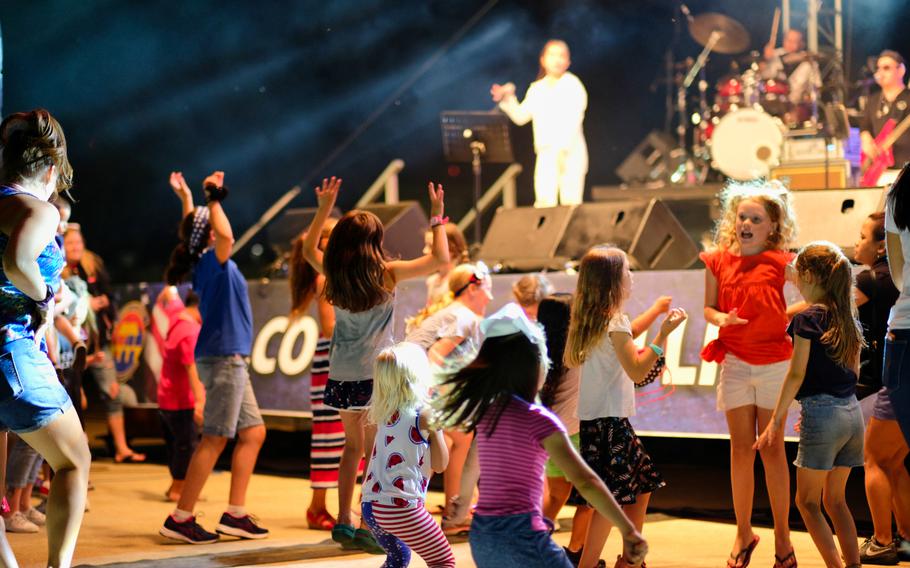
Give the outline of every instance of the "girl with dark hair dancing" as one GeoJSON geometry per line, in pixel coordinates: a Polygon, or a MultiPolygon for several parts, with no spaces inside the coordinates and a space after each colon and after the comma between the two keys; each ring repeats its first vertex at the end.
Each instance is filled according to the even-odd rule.
{"type": "MultiPolygon", "coordinates": [[[[58,192],[71,186],[72,169],[68,161],[66,143],[61,126],[45,109],[9,115],[0,125],[0,143],[2,147],[2,167],[0,171],[0,250],[3,256],[3,269],[0,275],[0,387],[0,425],[13,431],[39,452],[55,471],[47,510],[48,566],[69,567],[71,563],[85,507],[90,454],[77,414],[47,355],[45,332],[53,317],[54,296],[60,287],[64,259],[54,237],[60,218],[56,208],[47,202],[58,192]]],[[[16,565],[9,549],[0,553],[5,564],[16,565]]]]}

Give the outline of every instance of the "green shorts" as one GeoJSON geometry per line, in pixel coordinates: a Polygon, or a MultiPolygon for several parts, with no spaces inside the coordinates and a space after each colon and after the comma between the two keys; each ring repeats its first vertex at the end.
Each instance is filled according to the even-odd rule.
{"type": "MultiPolygon", "coordinates": [[[[551,458],[549,458],[546,463],[545,468],[545,473],[547,477],[566,477],[563,471],[559,469],[559,468],[551,458]]],[[[578,432],[568,437],[576,451],[578,451],[580,446],[580,433],[578,432]]]]}

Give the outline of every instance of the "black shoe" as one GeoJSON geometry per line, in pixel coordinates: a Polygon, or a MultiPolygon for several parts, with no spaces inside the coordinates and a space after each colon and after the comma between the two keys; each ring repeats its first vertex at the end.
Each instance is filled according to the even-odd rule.
{"type": "Polygon", "coordinates": [[[868,537],[862,544],[860,548],[860,559],[862,564],[885,565],[896,565],[900,562],[897,551],[893,543],[886,545],[879,544],[873,537],[868,537]]]}
{"type": "Polygon", "coordinates": [[[563,547],[566,555],[573,566],[577,567],[580,561],[583,551],[583,547],[579,549],[579,550],[575,552],[571,551],[568,547],[563,547]]]}
{"type": "Polygon", "coordinates": [[[257,525],[251,515],[245,515],[241,517],[236,517],[226,512],[221,517],[219,524],[216,527],[216,532],[232,536],[248,539],[262,539],[268,537],[269,531],[266,529],[257,525]]]}
{"type": "Polygon", "coordinates": [[[159,531],[162,536],[192,544],[207,544],[217,542],[219,538],[218,534],[211,533],[205,530],[195,521],[195,517],[192,517],[183,522],[179,522],[169,515],[164,524],[159,531]]]}

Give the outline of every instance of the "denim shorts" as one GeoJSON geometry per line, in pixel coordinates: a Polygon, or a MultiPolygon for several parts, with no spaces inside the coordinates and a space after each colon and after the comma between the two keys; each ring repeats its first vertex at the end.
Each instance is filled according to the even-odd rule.
{"type": "Polygon", "coordinates": [[[202,432],[207,435],[231,438],[240,430],[264,424],[250,381],[247,363],[239,354],[219,357],[200,357],[196,362],[199,377],[206,391],[202,432]]]}
{"type": "Polygon", "coordinates": [[[863,467],[864,420],[860,405],[856,397],[842,398],[824,394],[820,394],[801,398],[801,416],[800,437],[797,456],[794,465],[802,468],[828,471],[836,467],[863,467]]]}
{"type": "Polygon", "coordinates": [[[0,345],[0,395],[0,429],[8,429],[18,433],[28,433],[42,428],[73,406],[64,387],[59,381],[55,370],[47,354],[41,351],[32,339],[24,338],[0,345]]]}
{"type": "Polygon", "coordinates": [[[531,521],[532,513],[502,516],[484,516],[475,514],[469,531],[469,541],[472,555],[478,568],[574,568],[562,547],[555,543],[547,531],[533,530],[531,521]]]}
{"type": "Polygon", "coordinates": [[[910,359],[910,352],[907,348],[908,341],[910,341],[910,329],[896,329],[889,331],[886,337],[884,352],[883,374],[882,378],[883,386],[888,388],[888,393],[895,417],[906,440],[910,445],[910,359]]]}

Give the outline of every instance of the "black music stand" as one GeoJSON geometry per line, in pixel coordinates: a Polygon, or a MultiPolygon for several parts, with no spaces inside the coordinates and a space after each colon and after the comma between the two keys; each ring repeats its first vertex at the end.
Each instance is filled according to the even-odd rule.
{"type": "Polygon", "coordinates": [[[477,246],[481,243],[481,213],[478,208],[481,190],[481,163],[512,163],[514,159],[510,136],[508,117],[497,110],[492,112],[480,111],[442,111],[440,120],[442,129],[444,154],[447,162],[471,162],[474,179],[473,185],[474,211],[474,239],[477,246]]]}

